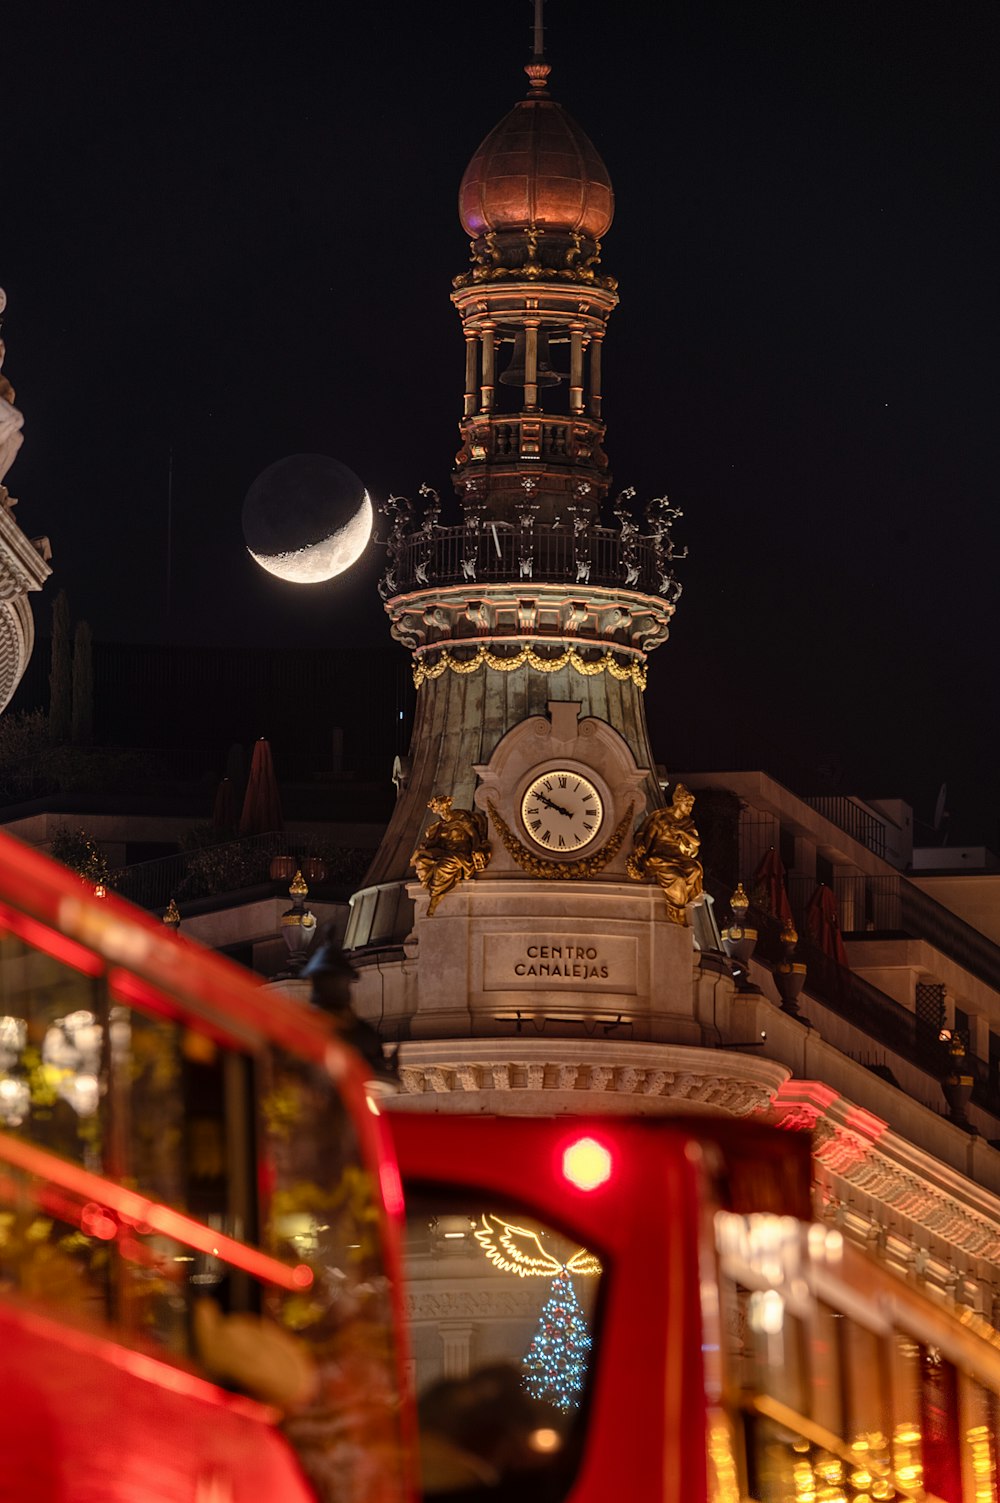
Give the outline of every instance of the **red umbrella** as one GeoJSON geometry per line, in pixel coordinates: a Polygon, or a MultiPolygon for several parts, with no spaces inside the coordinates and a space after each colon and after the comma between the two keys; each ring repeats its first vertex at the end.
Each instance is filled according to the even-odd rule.
{"type": "Polygon", "coordinates": [[[216,832],[231,835],[235,832],[240,814],[236,790],[230,777],[224,777],[218,786],[214,803],[211,824],[216,832]]]}
{"type": "Polygon", "coordinates": [[[794,922],[792,911],[785,884],[786,872],[777,850],[772,846],[759,863],[751,879],[751,895],[756,906],[777,919],[785,926],[794,922]]]}
{"type": "Polygon", "coordinates": [[[842,967],[848,967],[848,959],[841,935],[836,898],[829,886],[821,883],[811,897],[805,911],[806,925],[811,939],[822,952],[842,967]]]}
{"type": "Polygon", "coordinates": [[[282,829],[283,821],[279,792],[270,747],[267,739],[261,738],[255,743],[248,782],[239,824],[239,832],[241,836],[259,834],[282,829]]]}

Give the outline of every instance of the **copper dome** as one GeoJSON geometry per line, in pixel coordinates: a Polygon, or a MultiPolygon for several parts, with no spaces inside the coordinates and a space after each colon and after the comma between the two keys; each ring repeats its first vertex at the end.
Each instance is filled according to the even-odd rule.
{"type": "Polygon", "coordinates": [[[576,233],[597,241],[611,225],[614,207],[613,191],[607,169],[588,137],[562,107],[547,97],[535,94],[519,102],[482,142],[467,167],[459,191],[459,211],[462,224],[471,237],[532,227],[576,233]]]}

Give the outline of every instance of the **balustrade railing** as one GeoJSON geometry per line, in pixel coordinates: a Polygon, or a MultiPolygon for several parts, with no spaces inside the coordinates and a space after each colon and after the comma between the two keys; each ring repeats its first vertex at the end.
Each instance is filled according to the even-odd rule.
{"type": "MultiPolygon", "coordinates": [[[[816,886],[814,880],[792,878],[789,882],[789,894],[800,935],[794,958],[807,966],[806,992],[879,1045],[913,1064],[938,1081],[942,1080],[952,1066],[947,1050],[934,1031],[926,1028],[914,1012],[826,954],[811,938],[805,921],[805,907],[816,886]]],[[[859,906],[856,913],[873,912],[886,924],[886,930],[905,931],[906,923],[915,923],[913,909],[906,907],[905,879],[891,877],[871,879],[846,879],[882,884],[874,895],[875,909],[859,906]]],[[[774,967],[784,958],[780,921],[751,903],[744,923],[758,930],[755,957],[774,967]]],[[[972,1100],[991,1115],[1000,1118],[1000,1098],[985,1061],[970,1053],[965,1065],[975,1081],[972,1100]]],[[[729,896],[725,884],[706,877],[706,882],[724,916],[729,896]]]]}
{"type": "Polygon", "coordinates": [[[877,855],[884,858],[886,846],[884,823],[875,815],[861,807],[855,800],[842,796],[812,796],[804,798],[804,802],[877,855]]]}
{"type": "Polygon", "coordinates": [[[395,586],[400,592],[423,586],[482,582],[539,581],[626,588],[653,595],[667,594],[653,541],[643,536],[624,546],[619,530],[595,526],[576,536],[570,524],[526,527],[486,520],[479,528],[467,525],[443,527],[408,534],[399,542],[395,570],[395,586]]]}
{"type": "MultiPolygon", "coordinates": [[[[873,876],[851,875],[833,878],[832,889],[837,901],[839,926],[843,934],[853,939],[868,935],[896,935],[925,940],[988,985],[1000,991],[1000,946],[927,895],[906,878],[898,875],[873,876]]],[[[806,932],[805,909],[817,885],[814,879],[792,875],[788,880],[788,894],[801,932],[806,932]]]]}
{"type": "Polygon", "coordinates": [[[361,881],[372,852],[351,847],[333,847],[325,837],[272,832],[191,850],[129,866],[114,874],[112,885],[117,892],[136,905],[151,910],[165,908],[172,897],[179,902],[192,901],[273,883],[279,891],[287,889],[288,879],[276,883],[270,872],[271,861],[278,856],[291,856],[299,865],[312,858],[324,875],[313,876],[311,884],[349,892],[361,881]]]}

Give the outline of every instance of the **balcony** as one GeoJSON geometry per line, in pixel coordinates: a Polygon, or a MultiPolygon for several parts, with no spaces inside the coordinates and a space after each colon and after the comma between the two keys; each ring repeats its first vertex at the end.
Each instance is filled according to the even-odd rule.
{"type": "Polygon", "coordinates": [[[481,527],[462,525],[406,534],[399,544],[395,569],[395,592],[402,593],[431,586],[529,581],[621,589],[672,599],[673,578],[662,572],[653,539],[645,536],[624,544],[617,528],[591,527],[577,537],[569,525],[518,527],[508,523],[486,521],[481,527]]]}
{"type": "Polygon", "coordinates": [[[884,822],[852,798],[841,796],[810,796],[802,800],[818,813],[882,859],[886,857],[886,835],[884,822]]]}
{"type": "MultiPolygon", "coordinates": [[[[786,884],[799,936],[795,958],[807,965],[806,992],[877,1045],[900,1056],[939,1081],[951,1068],[947,1051],[939,1036],[939,1024],[933,1025],[850,969],[836,963],[810,940],[805,908],[816,889],[815,879],[791,875],[786,884]]],[[[1000,990],[1000,948],[912,885],[901,876],[835,878],[833,886],[837,898],[841,932],[850,941],[881,938],[922,939],[990,986],[1000,990]]],[[[745,923],[759,931],[755,957],[774,967],[783,957],[779,921],[752,903],[745,923]]],[[[967,1058],[968,1072],[974,1077],[973,1104],[1000,1120],[1000,1085],[983,1059],[970,1052],[967,1058]]],[[[706,875],[706,884],[722,910],[727,909],[730,886],[706,875]]]]}
{"type": "Polygon", "coordinates": [[[357,888],[371,859],[371,850],[333,845],[327,836],[296,833],[274,832],[206,846],[129,866],[113,874],[111,884],[116,892],[139,907],[152,910],[164,909],[172,897],[184,904],[197,903],[199,907],[216,907],[224,897],[244,901],[251,890],[266,887],[268,894],[287,894],[289,878],[274,879],[271,874],[272,859],[288,855],[303,868],[311,857],[317,873],[309,882],[316,895],[343,901],[357,888]]]}
{"type": "MultiPolygon", "coordinates": [[[[898,875],[876,876],[859,875],[834,878],[833,889],[837,898],[840,928],[844,936],[854,940],[879,937],[899,937],[922,939],[993,989],[1000,991],[1000,948],[972,926],[929,897],[907,879],[898,875]]],[[[804,925],[804,908],[816,886],[814,879],[792,876],[788,883],[789,897],[800,928],[804,925]]]]}

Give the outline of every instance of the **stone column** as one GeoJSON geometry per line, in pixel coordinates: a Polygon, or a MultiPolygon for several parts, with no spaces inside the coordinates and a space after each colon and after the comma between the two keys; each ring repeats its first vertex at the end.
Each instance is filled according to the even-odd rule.
{"type": "Polygon", "coordinates": [[[495,330],[493,324],[485,324],[482,331],[482,361],[481,412],[486,413],[493,411],[495,386],[495,330]]]}
{"type": "Polygon", "coordinates": [[[478,353],[478,335],[473,331],[467,331],[465,336],[466,344],[465,381],[464,398],[464,416],[469,417],[475,414],[476,406],[478,353]]]}
{"type": "Polygon", "coordinates": [[[526,411],[536,411],[538,404],[537,367],[538,341],[538,322],[525,324],[525,359],[524,402],[526,411]]]}
{"type": "Polygon", "coordinates": [[[593,333],[590,346],[590,385],[589,408],[590,415],[595,419],[599,419],[601,415],[602,400],[601,391],[601,356],[604,335],[603,331],[593,333]]]}
{"type": "Polygon", "coordinates": [[[571,330],[570,406],[571,413],[582,414],[584,410],[583,357],[583,340],[584,330],[582,325],[572,325],[571,330]]]}
{"type": "Polygon", "coordinates": [[[475,1328],[471,1323],[442,1322],[439,1331],[443,1347],[442,1372],[444,1379],[466,1379],[470,1373],[471,1341],[475,1328]]]}

